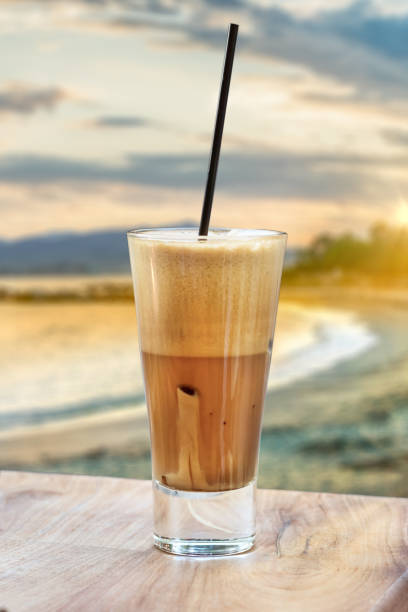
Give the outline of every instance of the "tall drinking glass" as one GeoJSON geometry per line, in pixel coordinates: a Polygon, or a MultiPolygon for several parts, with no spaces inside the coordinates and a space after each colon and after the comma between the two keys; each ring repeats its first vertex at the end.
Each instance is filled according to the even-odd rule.
{"type": "Polygon", "coordinates": [[[211,229],[207,237],[198,238],[198,228],[164,228],[129,231],[128,237],[150,428],[154,502],[154,542],[157,547],[171,553],[191,555],[221,555],[238,553],[252,548],[255,536],[255,492],[264,397],[268,377],[286,238],[286,233],[266,230],[211,229]]]}

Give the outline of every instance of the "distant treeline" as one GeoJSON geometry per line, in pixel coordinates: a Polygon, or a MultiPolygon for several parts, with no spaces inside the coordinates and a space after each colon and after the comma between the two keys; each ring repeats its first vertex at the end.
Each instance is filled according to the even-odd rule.
{"type": "Polygon", "coordinates": [[[310,246],[300,254],[295,264],[286,269],[284,275],[285,281],[298,283],[313,280],[323,283],[334,282],[347,284],[364,282],[372,284],[392,285],[397,284],[408,285],[408,227],[395,227],[382,223],[377,223],[371,229],[367,238],[362,238],[350,233],[333,236],[329,234],[322,234],[315,239],[310,246]]]}
{"type": "Polygon", "coordinates": [[[18,288],[14,289],[0,287],[0,301],[34,302],[43,302],[100,301],[104,302],[121,301],[129,301],[133,302],[133,289],[131,283],[117,283],[101,282],[100,284],[96,283],[85,285],[83,287],[63,289],[59,288],[52,289],[30,288],[22,290],[18,288]]]}

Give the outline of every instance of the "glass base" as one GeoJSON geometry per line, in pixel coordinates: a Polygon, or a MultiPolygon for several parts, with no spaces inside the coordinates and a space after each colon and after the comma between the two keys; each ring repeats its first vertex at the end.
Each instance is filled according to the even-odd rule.
{"type": "Polygon", "coordinates": [[[255,535],[249,537],[232,540],[190,540],[170,539],[161,537],[154,534],[154,545],[165,552],[177,555],[200,556],[218,556],[233,555],[245,552],[252,548],[255,540],[255,535]]]}
{"type": "Polygon", "coordinates": [[[213,556],[238,554],[248,550],[253,546],[255,538],[255,480],[244,487],[235,490],[208,492],[176,490],[166,486],[157,481],[153,481],[154,507],[154,545],[160,549],[173,554],[200,556],[213,556]]]}

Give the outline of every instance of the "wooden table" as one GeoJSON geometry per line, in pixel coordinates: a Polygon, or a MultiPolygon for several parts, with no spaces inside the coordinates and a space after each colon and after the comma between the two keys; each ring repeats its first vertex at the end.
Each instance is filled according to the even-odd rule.
{"type": "Polygon", "coordinates": [[[184,558],[168,555],[153,548],[151,536],[151,483],[145,481],[77,476],[0,472],[0,609],[10,612],[33,611],[161,611],[223,611],[227,610],[323,612],[404,612],[408,610],[408,500],[354,496],[262,490],[258,492],[258,535],[255,550],[238,556],[213,559],[184,558]]]}

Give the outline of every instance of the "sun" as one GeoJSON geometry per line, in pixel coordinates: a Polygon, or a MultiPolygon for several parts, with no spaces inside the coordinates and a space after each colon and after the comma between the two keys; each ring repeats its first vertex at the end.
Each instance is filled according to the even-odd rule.
{"type": "Polygon", "coordinates": [[[405,200],[401,200],[396,210],[396,212],[395,217],[398,224],[403,225],[408,225],[408,204],[405,200]]]}

